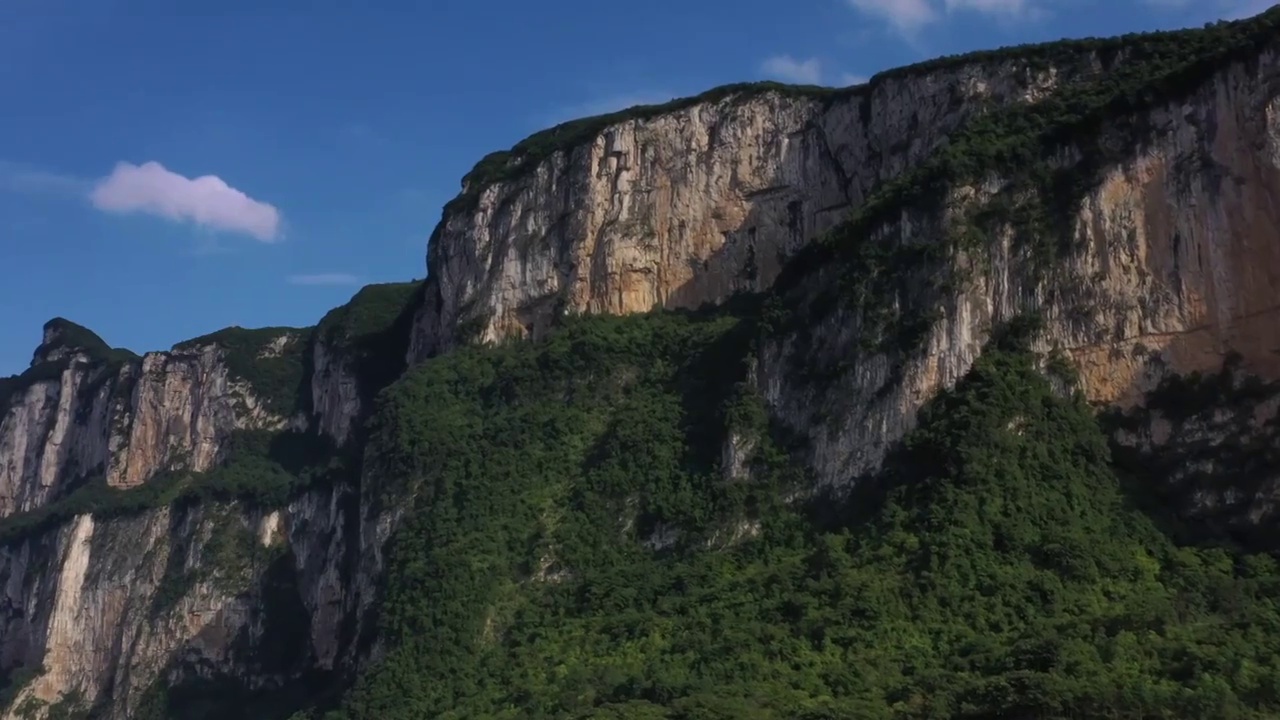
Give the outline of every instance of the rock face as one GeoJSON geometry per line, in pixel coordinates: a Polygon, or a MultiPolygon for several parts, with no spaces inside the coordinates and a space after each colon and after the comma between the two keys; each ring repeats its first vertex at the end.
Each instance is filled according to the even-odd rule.
{"type": "Polygon", "coordinates": [[[132,400],[134,410],[123,420],[129,435],[117,439],[107,470],[108,483],[114,486],[129,487],[142,483],[158,470],[180,464],[193,471],[201,472],[213,467],[222,441],[233,431],[248,429],[279,429],[287,421],[264,410],[250,388],[230,378],[226,367],[220,360],[218,346],[207,345],[176,353],[148,353],[143,359],[134,384],[132,400]]]}
{"type": "MultiPolygon", "coordinates": [[[[898,76],[819,98],[768,92],[708,99],[662,115],[605,125],[581,145],[553,154],[512,180],[463,191],[472,199],[444,217],[430,246],[427,299],[416,320],[409,360],[416,363],[458,341],[535,335],[560,312],[634,312],[663,307],[692,307],[772,283],[784,258],[858,209],[872,193],[923,160],[979,109],[1041,101],[1057,88],[1130,63],[1126,55],[1083,50],[1070,64],[1032,70],[1024,61],[987,59],[898,76]]],[[[1226,63],[1186,95],[1113,123],[1145,127],[1140,138],[1125,138],[1125,157],[1109,165],[1071,216],[1073,253],[1060,259],[1051,280],[1031,268],[1010,227],[996,228],[996,241],[981,255],[955,261],[980,266],[965,283],[930,298],[942,312],[928,327],[924,351],[905,358],[861,350],[867,317],[853,309],[839,312],[798,342],[785,338],[762,355],[760,383],[775,409],[814,441],[814,462],[823,483],[840,487],[874,468],[887,448],[911,426],[918,406],[967,372],[994,324],[1030,310],[1047,316],[1050,338],[1078,364],[1085,393],[1098,403],[1133,402],[1167,374],[1218,369],[1230,349],[1242,353],[1251,372],[1280,376],[1280,326],[1275,291],[1280,285],[1280,118],[1277,42],[1244,60],[1226,63]],[[792,368],[798,362],[845,366],[841,389],[815,388],[792,368]]],[[[897,248],[941,243],[964,215],[991,205],[1009,180],[994,173],[977,184],[948,187],[949,211],[905,211],[867,230],[876,242],[897,248]]],[[[1082,163],[1086,150],[1068,145],[1055,162],[1060,168],[1082,163]]],[[[938,272],[921,275],[922,293],[938,272]]]]}
{"type": "MultiPolygon", "coordinates": [[[[139,486],[174,472],[206,472],[220,464],[238,432],[280,432],[291,423],[261,401],[250,382],[232,372],[228,349],[212,341],[120,361],[104,359],[100,348],[63,348],[36,354],[31,371],[10,382],[0,429],[0,484],[4,515],[24,512],[36,519],[31,531],[6,534],[0,556],[4,612],[0,625],[0,669],[25,673],[5,717],[24,717],[23,712],[72,705],[105,710],[110,717],[128,717],[156,680],[227,676],[247,680],[248,687],[279,688],[304,669],[331,668],[351,650],[334,630],[348,616],[359,591],[346,580],[351,557],[345,544],[352,508],[341,501],[350,492],[343,486],[302,495],[273,513],[228,503],[176,503],[122,516],[81,514],[79,500],[98,487],[140,492],[139,486]],[[264,666],[262,657],[277,657],[276,643],[285,644],[293,655],[264,666]]],[[[297,331],[272,334],[256,354],[270,361],[291,346],[303,351],[297,331]]]]}
{"type": "Polygon", "coordinates": [[[1032,73],[1020,61],[974,62],[932,72],[891,77],[872,85],[814,96],[790,91],[719,93],[664,114],[603,125],[582,144],[551,155],[516,179],[463,190],[470,201],[447,211],[429,245],[427,301],[417,319],[409,359],[418,361],[454,345],[460,333],[485,341],[539,333],[561,312],[639,313],[657,307],[693,307],[722,300],[736,291],[767,289],[786,255],[842,220],[877,186],[928,154],[969,115],[990,104],[1034,101],[1061,79],[1052,67],[1032,73]]]}
{"type": "MultiPolygon", "coordinates": [[[[1045,351],[1056,347],[1073,361],[1088,399],[1099,404],[1132,404],[1170,375],[1219,370],[1232,352],[1241,355],[1245,371],[1271,380],[1280,377],[1280,313],[1275,291],[1280,284],[1280,164],[1276,149],[1280,128],[1280,64],[1275,42],[1259,55],[1227,66],[1183,98],[1151,108],[1135,123],[1148,128],[1140,144],[1130,146],[1122,160],[1102,170],[1096,187],[1084,195],[1070,219],[1070,249],[1056,258],[1048,276],[1034,265],[1009,223],[991,229],[991,242],[979,251],[966,251],[949,260],[951,269],[923,264],[897,271],[910,279],[908,293],[938,309],[924,330],[920,350],[908,353],[867,352],[861,348],[870,323],[866,312],[842,308],[799,339],[787,336],[767,350],[762,365],[763,388],[777,410],[814,439],[814,463],[823,482],[839,486],[875,468],[887,447],[906,432],[922,402],[966,373],[995,324],[1027,312],[1038,312],[1047,323],[1045,351]],[[828,382],[815,385],[802,373],[791,372],[797,363],[824,368],[828,382]],[[961,265],[966,276],[942,289],[936,285],[961,265]]],[[[961,216],[989,207],[1005,179],[991,176],[982,185],[949,187],[949,213],[931,216],[907,212],[872,229],[877,240],[901,248],[936,243],[961,223],[961,216]]],[[[1082,151],[1068,146],[1059,164],[1075,162],[1082,151]]]]}
{"type": "Polygon", "coordinates": [[[0,515],[6,516],[39,507],[63,490],[62,484],[72,482],[86,473],[105,464],[110,430],[104,426],[112,416],[108,398],[100,399],[101,393],[88,393],[88,387],[103,370],[91,371],[84,362],[74,362],[50,379],[34,383],[15,396],[14,401],[0,421],[0,515]],[[89,415],[104,425],[94,427],[75,423],[75,403],[89,403],[89,415]]]}
{"type": "Polygon", "coordinates": [[[1162,489],[1155,499],[1176,509],[1182,518],[1219,528],[1251,545],[1273,545],[1278,500],[1280,496],[1280,382],[1265,382],[1244,370],[1241,355],[1232,353],[1218,372],[1167,377],[1136,406],[1106,414],[1112,429],[1113,457],[1128,474],[1144,481],[1144,486],[1162,489]]]}
{"type": "Polygon", "coordinates": [[[109,690],[112,708],[121,716],[136,705],[148,687],[170,664],[175,649],[200,658],[201,662],[224,667],[232,665],[239,647],[252,648],[255,638],[238,645],[238,634],[253,633],[261,602],[254,594],[236,596],[248,583],[240,569],[219,568],[204,572],[218,561],[209,554],[232,533],[242,533],[256,543],[265,563],[281,540],[270,531],[276,517],[260,518],[249,528],[236,516],[221,524],[201,512],[179,513],[166,508],[126,520],[100,521],[89,515],[79,515],[52,534],[0,552],[0,574],[5,578],[4,601],[7,612],[0,636],[5,666],[44,667],[45,673],[38,675],[19,693],[8,717],[20,717],[23,706],[55,705],[73,692],[89,704],[97,704],[109,690]]]}
{"type": "MultiPolygon", "coordinates": [[[[784,283],[776,298],[805,322],[781,327],[764,341],[751,376],[776,416],[809,441],[809,459],[821,487],[848,489],[911,427],[921,404],[965,374],[998,324],[1031,311],[1046,321],[1041,344],[1076,366],[1079,387],[1095,403],[1123,408],[1116,446],[1135,457],[1180,457],[1173,446],[1275,445],[1275,386],[1187,415],[1154,403],[1152,395],[1189,372],[1217,372],[1231,358],[1231,378],[1280,378],[1280,57],[1273,33],[1269,44],[1243,58],[1224,58],[1176,96],[1100,122],[1093,145],[1068,136],[1047,160],[1054,172],[1093,167],[1090,184],[1054,225],[1066,238],[1047,267],[1015,211],[1037,196],[1002,166],[930,187],[930,197],[869,215],[897,180],[908,186],[931,157],[964,147],[960,133],[1000,109],[1028,107],[1135,63],[1124,50],[1081,43],[1051,56],[1008,53],[897,71],[842,92],[733,88],[659,110],[585,122],[481,164],[448,208],[429,245],[426,285],[372,286],[310,330],[227,331],[141,358],[121,353],[67,321],[52,321],[27,373],[0,382],[0,666],[9,719],[76,705],[122,719],[148,703],[153,686],[232,678],[246,688],[281,693],[314,671],[348,674],[371,653],[368,629],[385,542],[400,514],[362,494],[360,433],[376,395],[403,367],[468,342],[540,335],[563,313],[626,313],[697,305],[784,283]],[[228,472],[245,437],[269,437],[268,449],[252,457],[252,480],[297,472],[278,445],[304,440],[325,446],[333,476],[268,507],[209,494],[184,497],[195,473],[228,472]],[[836,247],[797,281],[783,261],[836,247]],[[145,497],[147,502],[104,512],[84,499],[145,497]],[[578,139],[547,152],[546,144],[566,135],[578,139]],[[1100,147],[1122,147],[1096,164],[1100,147]],[[827,232],[844,243],[812,244],[827,232]]],[[[1269,521],[1280,478],[1260,466],[1246,489],[1204,480],[1240,468],[1200,452],[1174,480],[1192,488],[1189,515],[1225,507],[1243,528],[1269,521]]],[[[738,438],[724,449],[727,477],[745,474],[750,441],[738,438]]]]}
{"type": "Polygon", "coordinates": [[[315,342],[313,353],[314,373],[311,380],[311,388],[318,431],[341,444],[348,440],[354,423],[361,413],[362,401],[357,373],[349,357],[335,355],[329,345],[315,342]]]}
{"type": "Polygon", "coordinates": [[[1280,306],[1275,293],[1280,284],[1280,92],[1280,51],[1274,46],[1252,62],[1235,64],[1182,102],[1159,107],[1148,118],[1155,130],[1151,145],[1128,162],[1109,171],[1101,187],[1090,196],[1078,219],[1079,236],[1087,248],[1081,270],[1101,279],[1107,301],[1118,306],[1111,316],[1094,321],[1100,331],[1114,322],[1115,331],[1101,342],[1084,342],[1070,350],[1079,363],[1090,395],[1104,402],[1135,399],[1134,390],[1147,391],[1162,372],[1216,371],[1230,351],[1242,353],[1248,371],[1271,377],[1280,373],[1280,306]]]}
{"type": "Polygon", "coordinates": [[[102,476],[110,487],[129,488],[140,484],[157,472],[181,467],[197,472],[208,470],[216,462],[220,445],[233,430],[282,428],[286,420],[266,412],[245,382],[230,379],[217,346],[207,345],[176,352],[147,354],[139,361],[111,364],[82,351],[60,351],[52,357],[36,356],[32,368],[37,377],[18,392],[22,395],[5,408],[0,427],[0,516],[33,509],[95,475],[102,476]]]}

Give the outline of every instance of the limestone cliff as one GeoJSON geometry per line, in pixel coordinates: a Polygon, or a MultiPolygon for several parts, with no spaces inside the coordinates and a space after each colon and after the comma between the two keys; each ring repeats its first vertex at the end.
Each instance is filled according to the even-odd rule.
{"type": "Polygon", "coordinates": [[[824,481],[839,485],[870,470],[911,424],[921,402],[965,373],[995,324],[1031,311],[1046,319],[1043,349],[1063,352],[1078,369],[1080,387],[1096,404],[1132,404],[1170,375],[1219,370],[1231,352],[1240,353],[1245,371],[1266,378],[1280,377],[1280,340],[1275,289],[1280,281],[1280,116],[1280,59],[1273,11],[1268,25],[1239,41],[1244,50],[1169,70],[1169,91],[1151,94],[1118,115],[1114,93],[1132,92],[1125,84],[1150,82],[1149,72],[1138,67],[1129,81],[1121,68],[1098,90],[1086,84],[1035,118],[1035,110],[1014,109],[952,139],[949,155],[914,172],[912,187],[929,187],[934,197],[888,190],[894,207],[872,205],[856,215],[840,245],[814,246],[806,264],[816,268],[791,294],[818,324],[781,337],[764,354],[763,384],[775,407],[814,440],[814,461],[824,481]],[[1029,171],[989,154],[1003,127],[1042,121],[1042,134],[1005,140],[1031,143],[1040,157],[1029,171]],[[940,172],[965,166],[964,152],[987,161],[968,174],[940,172]],[[1073,117],[1070,104],[1091,101],[1098,105],[1073,117]],[[839,297],[829,289],[838,284],[854,290],[839,297]]]}
{"type": "MultiPolygon", "coordinates": [[[[370,286],[311,328],[229,329],[138,357],[65,320],[50,321],[28,371],[0,382],[0,687],[8,719],[78,708],[113,719],[151,712],[178,688],[212,707],[231,698],[281,707],[322,687],[336,689],[379,650],[372,623],[385,544],[405,508],[371,494],[382,469],[364,460],[365,422],[403,369],[468,342],[544,335],[567,313],[627,313],[723,301],[738,293],[760,293],[766,322],[749,378],[775,418],[805,440],[804,457],[822,487],[845,492],[876,468],[927,399],[963,376],[999,324],[1034,312],[1046,322],[1038,343],[1093,402],[1111,408],[1116,452],[1134,473],[1147,472],[1184,516],[1209,518],[1245,535],[1270,522],[1280,477],[1274,447],[1280,360],[1280,10],[1254,20],[1182,34],[1046,45],[942,60],[884,74],[848,90],[732,85],[693,99],[563,125],[480,162],[430,238],[427,281],[370,286]],[[1169,401],[1224,367],[1215,396],[1169,401]],[[1223,481],[1244,467],[1248,483],[1223,481]]],[[[732,436],[723,451],[722,472],[730,482],[748,476],[754,438],[732,436]]]]}
{"type": "Polygon", "coordinates": [[[351,302],[326,314],[317,327],[316,340],[312,344],[311,396],[316,426],[319,432],[332,438],[341,446],[351,438],[356,421],[366,414],[375,393],[401,372],[409,335],[408,326],[420,292],[420,282],[372,284],[358,292],[351,302]]]}
{"type": "MultiPolygon", "coordinates": [[[[157,472],[181,466],[198,473],[209,469],[216,462],[220,443],[234,430],[281,428],[288,420],[266,409],[244,379],[231,376],[221,358],[222,349],[213,344],[186,345],[169,353],[149,353],[141,358],[114,355],[95,335],[88,346],[64,344],[63,336],[89,332],[60,319],[46,324],[44,340],[28,371],[12,381],[8,405],[0,404],[0,511],[0,516],[37,508],[98,475],[109,487],[136,487],[157,472]]],[[[282,333],[273,340],[280,346],[299,342],[298,336],[282,333]]]]}
{"type": "MultiPolygon", "coordinates": [[[[426,298],[416,320],[409,360],[418,362],[462,339],[486,341],[537,333],[563,312],[635,312],[657,307],[691,307],[771,285],[786,257],[815,237],[834,234],[845,247],[876,245],[898,265],[864,263],[849,271],[886,300],[880,308],[844,303],[815,328],[778,339],[762,356],[760,382],[775,409],[813,440],[813,460],[824,484],[841,485],[870,470],[910,425],[919,404],[966,372],[995,323],[1032,310],[1049,319],[1048,338],[1078,364],[1086,394],[1099,403],[1132,402],[1167,374],[1218,369],[1229,350],[1242,352],[1249,370],[1272,378],[1280,374],[1280,339],[1275,289],[1280,281],[1280,88],[1273,12],[1240,37],[1212,41],[1182,58],[1170,47],[1138,49],[1129,39],[1066,44],[1046,60],[1041,49],[940,61],[837,92],[735,87],[653,112],[636,111],[559,128],[480,164],[443,217],[429,247],[426,298]],[[1028,161],[1061,178],[1082,178],[1086,191],[1027,184],[1017,164],[973,146],[1042,124],[1028,161]],[[920,346],[907,354],[875,345],[888,325],[915,322],[920,346]],[[1052,236],[1068,247],[1047,276],[1026,236],[1052,236]],[[1072,208],[1029,231],[1019,219],[1058,194],[1072,208]],[[926,178],[922,174],[966,151],[982,166],[926,178]],[[1044,119],[1058,112],[1066,119],[1081,103],[1098,103],[1074,126],[1044,119]],[[824,369],[817,391],[799,366],[824,369]],[[933,197],[906,197],[899,190],[914,183],[933,197]],[[960,236],[981,235],[981,247],[957,244],[960,236]],[[1153,87],[1150,98],[1131,103],[1127,95],[1153,87]],[[829,402],[838,369],[840,405],[829,402]]],[[[834,253],[795,278],[805,308],[831,301],[839,278],[834,253]]]]}
{"type": "MultiPolygon", "coordinates": [[[[415,283],[369,288],[314,332],[309,329],[226,330],[140,357],[111,349],[90,331],[60,319],[50,322],[29,370],[1,385],[0,470],[8,521],[0,532],[0,575],[4,612],[0,625],[0,666],[7,675],[7,717],[90,710],[108,717],[130,717],[141,706],[162,702],[165,687],[234,682],[242,695],[271,697],[315,690],[300,684],[353,662],[360,610],[371,603],[378,549],[362,548],[354,466],[334,449],[347,440],[378,375],[361,353],[384,332],[383,314],[394,318],[415,283]],[[300,462],[330,457],[329,465],[300,480],[300,462]],[[339,401],[356,371],[362,372],[354,403],[339,401]],[[260,497],[273,476],[285,504],[260,497]],[[306,372],[308,356],[315,359],[317,373],[306,372]],[[312,488],[288,498],[291,487],[312,488]]],[[[404,350],[387,352],[391,374],[404,350]]]]}
{"type": "Polygon", "coordinates": [[[453,345],[460,335],[485,341],[539,333],[564,312],[629,313],[660,307],[693,307],[722,300],[735,292],[767,289],[787,255],[844,219],[877,186],[928,154],[971,114],[991,104],[1034,101],[1061,79],[1053,66],[1034,67],[1017,58],[961,62],[938,70],[883,77],[873,84],[836,91],[736,85],[666,107],[582,121],[532,137],[510,155],[486,158],[465,181],[462,194],[448,207],[429,245],[426,302],[416,320],[410,359],[419,360],[453,345]]]}

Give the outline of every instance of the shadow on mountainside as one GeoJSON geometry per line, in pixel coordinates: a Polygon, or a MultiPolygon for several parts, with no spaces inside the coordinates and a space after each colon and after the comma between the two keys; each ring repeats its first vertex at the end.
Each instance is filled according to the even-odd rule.
{"type": "Polygon", "coordinates": [[[258,588],[243,601],[256,618],[242,627],[232,642],[232,659],[245,673],[231,676],[199,656],[197,648],[224,644],[226,631],[217,617],[181,646],[134,705],[133,720],[211,720],[234,717],[246,720],[285,720],[300,709],[318,707],[335,700],[343,685],[336,672],[318,669],[309,653],[310,613],[302,604],[293,554],[287,553],[276,556],[262,573],[258,588]],[[249,637],[249,627],[262,627],[261,636],[253,640],[249,637]],[[256,678],[257,682],[247,682],[246,678],[256,678]]]}

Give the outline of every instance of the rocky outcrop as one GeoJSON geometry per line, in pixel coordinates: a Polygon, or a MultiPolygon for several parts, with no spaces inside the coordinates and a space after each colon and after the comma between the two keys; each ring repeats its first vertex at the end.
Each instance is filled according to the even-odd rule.
{"type": "Polygon", "coordinates": [[[24,710],[61,705],[95,709],[110,717],[130,717],[155,683],[199,688],[206,682],[216,700],[218,682],[232,683],[242,691],[276,693],[311,676],[355,667],[357,642],[379,570],[378,551],[362,548],[355,503],[345,486],[302,494],[279,511],[256,511],[251,505],[211,503],[166,506],[122,517],[79,515],[46,533],[0,549],[0,574],[5,612],[0,623],[0,667],[37,669],[15,695],[5,719],[23,717],[24,710]]]}
{"type": "Polygon", "coordinates": [[[0,510],[11,518],[0,525],[0,577],[7,613],[0,622],[0,677],[7,676],[10,716],[22,709],[91,706],[111,717],[127,717],[157,681],[167,685],[231,681],[246,692],[284,687],[317,673],[350,671],[370,607],[391,518],[376,518],[359,492],[359,449],[350,442],[376,391],[402,369],[408,317],[404,309],[418,283],[371,285],[312,329],[228,329],[140,357],[113,349],[86,329],[59,318],[50,322],[28,372],[0,381],[0,510]],[[267,511],[251,500],[229,501],[285,475],[316,486],[267,511]]]}
{"type": "MultiPolygon", "coordinates": [[[[256,565],[268,566],[283,549],[275,515],[257,516],[249,521],[225,508],[186,511],[165,507],[129,519],[101,520],[82,514],[51,534],[0,550],[5,616],[0,628],[0,659],[6,667],[44,668],[17,693],[6,718],[22,717],[22,710],[57,705],[99,706],[122,718],[135,707],[151,682],[184,659],[198,658],[208,671],[232,672],[248,662],[263,634],[263,602],[258,592],[248,593],[256,565]]],[[[275,678],[263,675],[259,682],[269,686],[275,678]]]]}
{"type": "MultiPolygon", "coordinates": [[[[713,93],[665,113],[598,124],[583,143],[554,152],[516,177],[477,188],[475,178],[446,212],[429,244],[426,301],[415,322],[410,358],[413,363],[451,346],[462,335],[484,341],[539,333],[562,312],[628,313],[721,301],[736,291],[767,289],[788,254],[844,219],[876,187],[927,155],[967,118],[990,104],[1037,101],[1068,72],[1049,66],[1033,71],[1021,60],[958,62],[935,71],[892,75],[867,86],[816,94],[797,90],[751,89],[713,93]]],[[[1097,61],[1086,59],[1079,64],[1081,71],[1097,61]]]]}
{"type": "MultiPolygon", "coordinates": [[[[1122,117],[1100,132],[1113,134],[1105,142],[1127,142],[1125,157],[1103,168],[1068,220],[1067,250],[1054,255],[1047,273],[1012,220],[990,226],[985,245],[942,255],[941,262],[913,261],[920,248],[941,244],[974,214],[1001,200],[1007,179],[991,175],[983,183],[952,185],[942,214],[909,209],[870,229],[875,242],[900,254],[890,294],[879,308],[846,303],[816,326],[783,338],[765,350],[761,365],[762,389],[774,408],[813,440],[813,461],[823,484],[844,487],[876,467],[887,448],[913,425],[916,410],[941,387],[948,387],[966,372],[997,324],[1025,313],[1037,313],[1047,322],[1041,348],[1062,350],[1078,369],[1082,389],[1095,404],[1133,404],[1167,376],[1219,369],[1229,353],[1240,353],[1246,371],[1267,378],[1280,378],[1280,312],[1274,289],[1280,286],[1280,117],[1280,56],[1275,42],[1257,56],[1227,65],[1181,97],[1154,106],[1138,118],[1122,117]],[[866,339],[879,333],[873,316],[886,310],[900,318],[924,319],[918,346],[906,352],[866,350],[866,339]],[[1123,137],[1134,126],[1144,128],[1141,138],[1123,137]]],[[[1082,148],[1067,146],[1054,164],[1063,169],[1082,161],[1082,148]]],[[[827,269],[810,286],[831,287],[839,270],[827,269]]]]}
{"type": "MultiPolygon", "coordinates": [[[[1083,46],[1047,65],[1014,54],[939,64],[827,95],[743,90],[689,102],[666,113],[598,123],[580,144],[549,153],[535,164],[513,151],[504,179],[482,186],[474,176],[442,218],[429,247],[426,301],[416,320],[409,360],[417,362],[459,341],[536,335],[561,312],[642,312],[656,306],[690,307],[771,284],[785,257],[862,209],[869,197],[924,161],[978,111],[1040,102],[1060,89],[1089,84],[1138,63],[1125,47],[1083,46]]],[[[917,350],[903,355],[866,348],[873,324],[868,307],[845,307],[797,337],[779,338],[761,357],[760,384],[773,407],[813,441],[813,459],[823,484],[842,486],[876,467],[885,450],[911,426],[920,404],[966,372],[996,324],[1020,314],[1037,311],[1049,321],[1045,338],[1077,363],[1086,395],[1101,404],[1133,402],[1168,374],[1216,368],[1230,349],[1241,352],[1250,371],[1274,378],[1280,371],[1280,334],[1274,290],[1280,281],[1280,166],[1277,157],[1279,93],[1275,43],[1242,59],[1227,59],[1176,98],[1103,123],[1104,144],[1126,148],[1120,157],[1108,157],[1066,219],[1071,252],[1057,258],[1051,274],[1031,259],[1023,233],[1009,217],[989,224],[985,246],[952,253],[940,262],[863,270],[901,276],[880,289],[931,307],[917,350]],[[800,365],[843,376],[839,393],[796,370],[800,365]]],[[[986,177],[947,182],[944,202],[917,203],[864,228],[848,243],[873,242],[893,252],[936,245],[1010,197],[1013,181],[993,165],[986,177]]],[[[1064,171],[1096,163],[1102,149],[1066,143],[1051,164],[1064,171]]],[[[806,278],[809,293],[848,283],[829,269],[806,278]]],[[[909,313],[896,297],[875,312],[909,313]]]]}
{"type": "Polygon", "coordinates": [[[1234,64],[1183,101],[1159,107],[1146,119],[1153,128],[1150,145],[1125,163],[1110,169],[1079,215],[1077,227],[1085,251],[1078,271],[1101,282],[1100,299],[1109,310],[1093,319],[1098,337],[1068,347],[1081,369],[1085,388],[1097,401],[1131,403],[1165,374],[1217,370],[1232,350],[1243,355],[1246,371],[1268,377],[1280,377],[1280,225],[1280,47],[1279,43],[1253,61],[1234,64]]]}
{"type": "Polygon", "coordinates": [[[230,375],[218,345],[209,344],[171,352],[148,353],[144,358],[116,361],[84,351],[59,349],[53,356],[38,352],[31,368],[10,393],[0,419],[0,516],[35,509],[83,483],[97,478],[116,488],[135,487],[160,471],[180,468],[201,472],[213,467],[228,436],[236,430],[281,428],[287,420],[264,409],[248,382],[230,375]]]}
{"type": "Polygon", "coordinates": [[[13,391],[0,419],[0,517],[35,509],[68,490],[71,485],[85,479],[89,473],[102,470],[107,461],[112,422],[118,411],[108,385],[98,381],[110,372],[107,368],[97,367],[81,356],[73,356],[62,370],[53,370],[47,379],[40,379],[13,391]]]}
{"type": "Polygon", "coordinates": [[[1142,402],[1126,409],[1113,408],[1103,416],[1111,430],[1113,459],[1124,472],[1153,490],[1146,502],[1172,511],[1184,521],[1185,542],[1225,536],[1251,546],[1280,549],[1274,530],[1280,505],[1280,382],[1265,382],[1243,369],[1241,356],[1232,352],[1218,371],[1168,376],[1143,397],[1142,402]]]}
{"type": "Polygon", "coordinates": [[[296,331],[269,333],[256,349],[204,340],[138,358],[110,355],[100,347],[68,346],[52,341],[49,329],[29,371],[7,382],[0,433],[0,509],[6,515],[25,512],[26,525],[6,525],[0,567],[5,612],[0,623],[0,670],[28,678],[9,704],[9,717],[57,703],[97,707],[123,718],[157,678],[246,678],[248,687],[270,688],[288,681],[303,669],[332,667],[338,640],[330,631],[329,586],[313,579],[345,572],[346,551],[327,542],[345,534],[350,519],[334,510],[343,485],[303,495],[282,511],[268,513],[232,504],[165,504],[163,489],[151,509],[111,511],[110,504],[91,515],[86,513],[109,487],[123,493],[173,473],[203,473],[221,465],[237,433],[285,430],[292,421],[261,400],[252,380],[236,372],[246,357],[283,364],[281,354],[302,349],[296,331]],[[301,624],[300,636],[284,641],[299,658],[265,669],[258,660],[274,654],[260,644],[281,642],[278,627],[301,624]],[[265,593],[274,593],[294,617],[271,619],[265,593]],[[315,649],[303,639],[317,626],[315,649]]]}
{"type": "Polygon", "coordinates": [[[363,404],[359,380],[351,356],[336,353],[329,342],[315,342],[312,350],[314,371],[311,380],[311,390],[317,430],[342,445],[347,442],[356,420],[361,416],[363,404]]]}
{"type": "Polygon", "coordinates": [[[356,293],[348,303],[327,313],[317,326],[312,338],[310,390],[313,423],[318,432],[342,447],[352,440],[353,433],[371,410],[373,397],[377,391],[391,382],[403,371],[410,324],[421,297],[421,282],[414,281],[402,283],[383,283],[366,286],[356,293]]]}
{"type": "MultiPolygon", "coordinates": [[[[472,198],[444,216],[430,245],[427,301],[417,318],[409,359],[417,362],[463,338],[486,341],[537,333],[562,312],[636,312],[659,306],[689,307],[770,284],[783,258],[857,209],[872,191],[922,160],[974,111],[994,104],[1038,101],[1073,76],[1053,66],[1033,72],[1017,60],[983,61],[889,79],[826,97],[746,92],[697,102],[663,115],[609,123],[579,146],[555,153],[514,179],[463,191],[472,198]]],[[[936,300],[943,313],[929,331],[925,351],[905,363],[860,351],[859,319],[839,315],[800,348],[781,344],[764,357],[762,384],[773,404],[814,439],[815,460],[826,483],[839,484],[870,470],[911,424],[919,404],[966,372],[995,323],[1026,311],[1042,311],[1051,322],[1047,335],[1077,362],[1089,397],[1102,403],[1133,401],[1166,374],[1213,368],[1230,348],[1242,352],[1252,370],[1271,376],[1280,371],[1274,291],[1280,276],[1280,246],[1275,242],[1278,212],[1275,50],[1270,48],[1255,60],[1230,64],[1185,98],[1153,108],[1136,121],[1148,129],[1129,157],[1108,167],[1073,216],[1075,254],[1065,259],[1052,285],[1032,271],[1008,228],[980,261],[985,269],[962,288],[936,300]],[[796,386],[789,354],[824,352],[854,368],[848,397],[836,408],[796,386]]],[[[954,215],[918,212],[873,229],[883,243],[935,243],[960,221],[954,215]]],[[[990,201],[1006,183],[997,175],[980,184],[950,188],[953,203],[974,208],[990,201]]],[[[1081,162],[1081,149],[1065,149],[1060,166],[1081,162]]],[[[1100,54],[1077,64],[1075,73],[1104,64],[1100,54]]]]}
{"type": "Polygon", "coordinates": [[[128,434],[116,437],[106,472],[108,484],[119,487],[130,487],[140,484],[159,470],[180,467],[196,472],[206,471],[213,466],[227,437],[236,430],[283,428],[288,420],[264,409],[247,382],[232,377],[221,357],[222,349],[211,344],[169,353],[148,353],[142,360],[132,391],[132,412],[127,412],[122,422],[128,434]]]}

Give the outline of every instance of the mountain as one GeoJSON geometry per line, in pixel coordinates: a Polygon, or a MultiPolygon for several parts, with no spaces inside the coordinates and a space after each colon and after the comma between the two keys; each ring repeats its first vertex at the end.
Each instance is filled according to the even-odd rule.
{"type": "Polygon", "coordinates": [[[338,720],[416,718],[1266,718],[1280,714],[1280,575],[1275,510],[1280,474],[1280,8],[1254,18],[1192,30],[1017,47],[926,62],[842,90],[755,83],[559,125],[478,162],[429,239],[426,281],[368,286],[309,328],[227,329],[138,357],[61,317],[48,323],[28,371],[0,381],[0,692],[5,718],[239,718],[338,720]]]}

